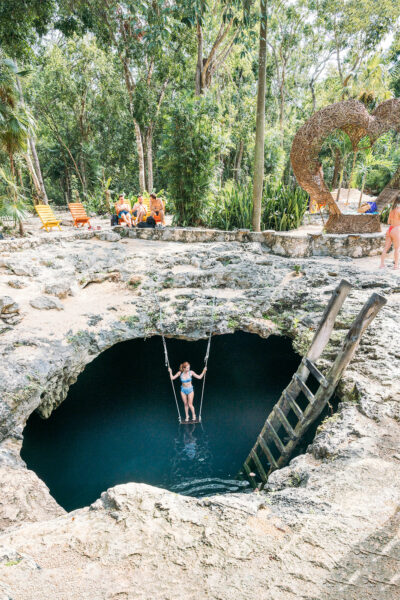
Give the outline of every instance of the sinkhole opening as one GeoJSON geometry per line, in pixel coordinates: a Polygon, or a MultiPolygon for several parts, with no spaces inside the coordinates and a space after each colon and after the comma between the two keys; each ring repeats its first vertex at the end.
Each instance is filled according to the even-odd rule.
{"type": "MultiPolygon", "coordinates": [[[[197,496],[245,490],[249,484],[236,478],[269,413],[299,365],[300,357],[293,351],[290,339],[274,336],[264,339],[253,334],[238,332],[213,337],[207,375],[201,425],[179,425],[174,398],[165,365],[161,338],[137,339],[118,344],[103,353],[88,365],[71,388],[65,401],[45,421],[36,412],[30,416],[24,431],[22,458],[48,486],[53,497],[68,511],[91,504],[107,488],[126,482],[138,482],[158,486],[183,494],[197,496]]],[[[176,372],[181,362],[188,360],[193,371],[200,373],[204,365],[206,340],[191,342],[171,338],[167,342],[172,369],[176,372]]],[[[202,382],[194,379],[194,406],[199,409],[202,382]]],[[[180,384],[178,379],[175,385],[183,414],[179,391],[180,384]]]]}

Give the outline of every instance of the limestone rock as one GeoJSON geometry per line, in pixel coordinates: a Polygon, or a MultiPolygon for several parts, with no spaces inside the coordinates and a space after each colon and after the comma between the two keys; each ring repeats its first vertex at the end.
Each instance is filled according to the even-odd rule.
{"type": "Polygon", "coordinates": [[[38,297],[30,301],[30,305],[34,308],[38,310],[50,310],[54,309],[59,310],[63,310],[64,308],[62,303],[59,299],[45,296],[38,296],[38,297]]]}
{"type": "Polygon", "coordinates": [[[5,296],[0,298],[0,318],[6,325],[10,326],[14,326],[21,322],[23,317],[19,314],[20,312],[19,306],[10,296],[5,296]]]}
{"type": "Polygon", "coordinates": [[[64,299],[69,295],[73,295],[71,284],[69,281],[59,281],[57,282],[47,283],[44,288],[44,293],[47,294],[58,297],[60,299],[64,299]]]}
{"type": "Polygon", "coordinates": [[[9,280],[7,283],[9,286],[15,289],[22,289],[26,287],[26,283],[24,281],[17,279],[12,279],[14,280],[9,280]]]}
{"type": "Polygon", "coordinates": [[[117,242],[121,240],[121,236],[116,232],[110,231],[99,231],[101,232],[96,232],[95,235],[99,240],[104,241],[113,242],[117,242]]]}

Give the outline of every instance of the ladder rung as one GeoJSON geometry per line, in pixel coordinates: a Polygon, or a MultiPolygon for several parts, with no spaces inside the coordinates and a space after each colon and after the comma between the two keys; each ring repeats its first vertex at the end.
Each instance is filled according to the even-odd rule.
{"type": "Polygon", "coordinates": [[[266,456],[271,466],[272,467],[277,469],[278,465],[276,461],[273,456],[271,451],[261,436],[258,436],[258,441],[260,445],[262,450],[266,456]]]}
{"type": "Polygon", "coordinates": [[[319,370],[313,362],[306,357],[304,357],[302,362],[319,383],[324,387],[328,387],[328,382],[326,378],[324,376],[319,370]]]}
{"type": "Polygon", "coordinates": [[[280,452],[283,454],[285,453],[285,447],[271,423],[270,423],[268,419],[265,424],[267,426],[272,438],[280,452]]]}
{"type": "Polygon", "coordinates": [[[257,455],[255,450],[253,449],[251,452],[251,456],[255,464],[263,482],[266,482],[268,479],[267,475],[258,456],[257,455]]]}
{"type": "Polygon", "coordinates": [[[300,387],[302,391],[307,398],[312,405],[314,401],[314,395],[308,387],[300,377],[296,374],[294,376],[296,381],[300,387]]]}
{"type": "Polygon", "coordinates": [[[249,467],[247,463],[248,463],[248,459],[247,459],[243,466],[244,472],[245,470],[246,475],[250,480],[252,484],[253,484],[255,488],[257,485],[256,481],[251,473],[252,472],[249,467]]]}
{"type": "Polygon", "coordinates": [[[301,423],[303,421],[304,415],[302,411],[296,402],[290,395],[285,392],[283,392],[284,395],[287,400],[289,405],[301,423]]]}
{"type": "Polygon", "coordinates": [[[298,439],[298,437],[286,417],[282,411],[279,406],[275,406],[274,411],[280,421],[291,439],[294,440],[298,439]]]}

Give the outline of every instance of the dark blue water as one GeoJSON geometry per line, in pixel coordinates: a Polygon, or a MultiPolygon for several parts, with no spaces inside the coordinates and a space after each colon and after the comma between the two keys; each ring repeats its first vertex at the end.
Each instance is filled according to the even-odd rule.
{"type": "MultiPolygon", "coordinates": [[[[293,351],[289,340],[274,336],[264,340],[255,335],[239,332],[213,338],[207,376],[202,425],[178,426],[176,409],[169,378],[165,365],[161,339],[157,337],[146,340],[134,340],[117,345],[102,354],[89,365],[70,389],[67,400],[45,421],[35,413],[29,419],[25,429],[22,456],[28,466],[44,480],[58,503],[70,510],[90,504],[107,488],[126,482],[142,482],[167,488],[185,494],[200,495],[237,490],[248,484],[234,480],[269,413],[301,360],[293,351]]],[[[180,361],[189,360],[192,369],[199,373],[203,369],[206,341],[191,342],[167,340],[172,368],[177,370],[180,361]]],[[[196,409],[200,402],[201,382],[194,379],[196,409]]],[[[179,385],[176,380],[176,388],[179,399],[179,385]]]]}

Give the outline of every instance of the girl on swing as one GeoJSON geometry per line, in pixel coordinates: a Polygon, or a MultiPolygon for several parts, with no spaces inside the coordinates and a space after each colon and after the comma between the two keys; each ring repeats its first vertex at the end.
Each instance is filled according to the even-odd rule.
{"type": "Polygon", "coordinates": [[[194,371],[190,370],[190,364],[186,361],[181,364],[178,372],[173,376],[172,371],[171,367],[169,370],[170,376],[172,381],[176,379],[180,376],[181,382],[181,395],[185,411],[185,421],[189,422],[189,407],[192,414],[192,420],[195,421],[196,417],[195,410],[193,405],[194,393],[192,382],[192,377],[198,379],[202,379],[207,371],[207,367],[205,367],[200,375],[196,374],[194,371]]]}

